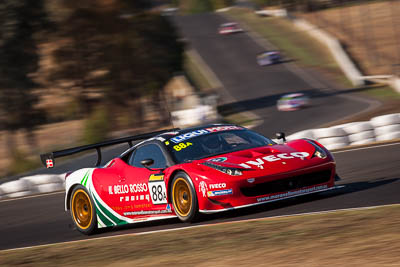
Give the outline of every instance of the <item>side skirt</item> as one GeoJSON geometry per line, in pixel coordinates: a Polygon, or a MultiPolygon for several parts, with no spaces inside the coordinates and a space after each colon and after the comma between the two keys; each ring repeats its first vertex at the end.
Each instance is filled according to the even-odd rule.
{"type": "Polygon", "coordinates": [[[209,214],[221,212],[238,209],[243,208],[250,207],[263,204],[274,202],[286,199],[294,198],[295,197],[313,194],[317,193],[322,192],[328,191],[345,187],[346,186],[343,185],[339,186],[334,186],[330,188],[323,189],[305,193],[297,194],[290,196],[285,197],[271,200],[268,200],[256,203],[250,204],[234,207],[221,209],[215,210],[200,210],[198,211],[205,214],[209,214]]]}

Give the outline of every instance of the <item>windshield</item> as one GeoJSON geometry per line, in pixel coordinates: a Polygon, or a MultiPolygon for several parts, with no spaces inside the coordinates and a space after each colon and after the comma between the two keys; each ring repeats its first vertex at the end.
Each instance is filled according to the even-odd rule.
{"type": "Polygon", "coordinates": [[[177,163],[187,162],[193,160],[204,158],[241,150],[273,144],[275,144],[273,141],[261,135],[246,129],[237,127],[239,130],[234,130],[215,132],[213,133],[207,132],[207,129],[194,131],[193,133],[187,133],[183,135],[172,138],[165,142],[167,148],[177,163]]]}

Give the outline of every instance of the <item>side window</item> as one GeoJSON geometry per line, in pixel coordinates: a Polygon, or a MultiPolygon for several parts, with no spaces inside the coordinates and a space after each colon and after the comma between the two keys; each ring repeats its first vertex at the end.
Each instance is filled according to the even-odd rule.
{"type": "Polygon", "coordinates": [[[137,167],[144,168],[144,167],[140,162],[145,159],[152,159],[154,160],[154,164],[149,167],[152,168],[165,168],[166,166],[166,160],[161,150],[157,145],[153,144],[148,144],[150,145],[145,145],[138,148],[134,153],[131,158],[129,162],[129,164],[135,167],[137,167]]]}

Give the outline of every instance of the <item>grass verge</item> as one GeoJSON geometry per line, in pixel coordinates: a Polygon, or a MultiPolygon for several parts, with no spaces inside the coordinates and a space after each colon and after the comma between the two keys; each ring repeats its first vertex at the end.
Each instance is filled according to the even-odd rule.
{"type": "Polygon", "coordinates": [[[74,265],[97,266],[196,266],[235,266],[239,265],[256,266],[394,266],[400,262],[400,205],[395,205],[354,211],[338,211],[329,213],[265,219],[245,222],[236,222],[174,231],[140,235],[131,235],[102,239],[52,245],[9,251],[0,251],[0,262],[2,266],[70,266],[74,265]]]}
{"type": "Polygon", "coordinates": [[[195,87],[201,91],[206,91],[213,87],[212,86],[207,77],[203,75],[203,71],[201,71],[201,70],[198,63],[196,63],[196,61],[191,55],[191,54],[186,52],[184,58],[184,67],[185,71],[189,77],[190,81],[195,85],[195,87]]]}
{"type": "MultiPolygon", "coordinates": [[[[381,100],[385,100],[390,99],[400,101],[400,94],[396,92],[390,87],[386,85],[381,85],[383,86],[374,86],[369,89],[365,91],[365,94],[371,97],[376,98],[381,100]]],[[[400,102],[399,105],[400,107],[400,102]]]]}

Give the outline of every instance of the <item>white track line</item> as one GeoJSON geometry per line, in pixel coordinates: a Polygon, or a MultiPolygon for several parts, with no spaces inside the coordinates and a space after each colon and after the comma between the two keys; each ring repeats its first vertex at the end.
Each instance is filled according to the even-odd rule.
{"type": "Polygon", "coordinates": [[[371,206],[354,208],[340,209],[323,211],[303,213],[288,215],[284,215],[276,216],[261,218],[250,219],[217,223],[201,225],[192,226],[170,229],[159,230],[137,233],[124,234],[118,235],[95,238],[82,240],[71,241],[48,244],[35,246],[31,246],[19,248],[0,250],[0,252],[8,252],[26,249],[35,248],[46,247],[63,244],[70,244],[100,240],[123,237],[124,236],[136,236],[153,234],[165,232],[170,232],[183,230],[190,229],[208,227],[218,225],[230,224],[246,222],[259,221],[265,221],[274,219],[285,218],[297,217],[301,216],[327,214],[338,212],[349,211],[358,211],[363,210],[374,209],[384,207],[393,207],[400,206],[400,204],[389,204],[387,205],[371,206]]]}

